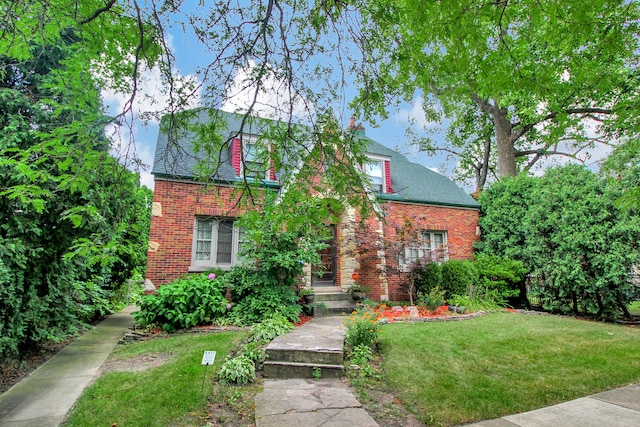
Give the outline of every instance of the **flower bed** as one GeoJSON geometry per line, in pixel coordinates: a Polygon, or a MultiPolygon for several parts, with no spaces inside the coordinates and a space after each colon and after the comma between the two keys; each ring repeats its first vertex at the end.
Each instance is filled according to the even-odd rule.
{"type": "Polygon", "coordinates": [[[404,321],[413,318],[424,318],[435,317],[452,316],[456,314],[449,311],[448,306],[444,305],[439,307],[432,311],[430,311],[424,307],[404,307],[398,306],[390,307],[383,304],[375,309],[376,316],[378,320],[385,319],[392,321],[400,320],[404,321]]]}

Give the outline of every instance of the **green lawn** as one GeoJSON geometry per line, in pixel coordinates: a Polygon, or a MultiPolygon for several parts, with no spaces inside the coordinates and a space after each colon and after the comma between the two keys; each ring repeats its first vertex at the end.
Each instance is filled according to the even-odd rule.
{"type": "Polygon", "coordinates": [[[640,381],[640,329],[611,324],[583,321],[552,316],[497,313],[466,321],[388,324],[383,327],[381,338],[384,372],[380,387],[387,387],[423,422],[429,425],[453,425],[497,417],[529,410],[640,381]]]}
{"type": "Polygon", "coordinates": [[[141,364],[150,356],[162,354],[169,356],[168,360],[160,366],[140,372],[110,372],[102,376],[83,393],[65,426],[69,427],[74,426],[182,426],[203,425],[202,420],[208,415],[208,399],[212,394],[212,377],[219,368],[226,354],[235,349],[246,337],[246,332],[224,332],[201,334],[184,334],[116,347],[109,360],[121,360],[134,359],[141,364]],[[217,352],[214,366],[208,367],[205,381],[205,367],[201,365],[204,350],[213,350],[217,352]],[[204,381],[204,390],[201,390],[204,381]]]}

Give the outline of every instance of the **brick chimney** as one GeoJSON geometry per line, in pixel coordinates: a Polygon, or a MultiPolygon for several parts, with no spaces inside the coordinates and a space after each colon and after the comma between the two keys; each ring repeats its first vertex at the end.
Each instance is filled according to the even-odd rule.
{"type": "Polygon", "coordinates": [[[362,124],[362,123],[355,124],[355,118],[351,117],[349,123],[349,125],[346,130],[355,132],[356,136],[357,135],[365,136],[365,128],[362,124]]]}

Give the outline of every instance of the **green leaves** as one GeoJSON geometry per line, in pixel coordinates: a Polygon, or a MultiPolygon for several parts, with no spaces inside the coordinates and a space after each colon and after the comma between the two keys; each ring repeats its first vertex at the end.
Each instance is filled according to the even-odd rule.
{"type": "MultiPolygon", "coordinates": [[[[558,155],[584,160],[584,152],[595,143],[594,133],[610,142],[622,135],[637,136],[637,127],[631,117],[637,117],[638,93],[630,88],[636,87],[640,42],[637,37],[640,8],[637,2],[591,0],[557,2],[550,4],[529,0],[514,2],[478,2],[466,0],[455,2],[406,2],[399,8],[394,1],[370,2],[360,9],[363,16],[362,34],[372,34],[376,40],[363,44],[365,55],[360,96],[354,103],[366,116],[379,114],[398,99],[413,103],[421,100],[428,119],[424,130],[428,132],[440,111],[446,114],[449,142],[437,141],[437,148],[460,156],[464,163],[458,172],[463,178],[474,177],[478,162],[489,161],[489,170],[497,168],[499,176],[512,176],[521,170],[527,170],[541,158],[558,155]],[[483,152],[485,118],[468,114],[471,107],[490,115],[492,123],[491,151],[483,152]],[[470,119],[477,123],[475,132],[467,132],[470,119]],[[463,129],[463,135],[454,135],[458,129],[463,129]]],[[[480,189],[484,184],[483,179],[477,179],[480,189]]]]}
{"type": "Polygon", "coordinates": [[[640,219],[636,213],[621,214],[614,202],[617,197],[616,183],[598,178],[594,173],[575,165],[548,170],[542,178],[529,178],[522,176],[496,183],[480,197],[484,214],[481,218],[482,240],[477,247],[485,254],[505,256],[522,261],[532,276],[531,287],[542,293],[547,308],[576,313],[587,312],[603,318],[625,313],[627,300],[637,295],[638,289],[630,281],[631,266],[639,260],[637,242],[640,237],[640,219]]]}

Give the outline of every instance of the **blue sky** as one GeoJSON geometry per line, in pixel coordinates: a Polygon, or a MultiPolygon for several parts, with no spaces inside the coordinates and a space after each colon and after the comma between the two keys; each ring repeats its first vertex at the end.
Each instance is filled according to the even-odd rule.
{"type": "MultiPolygon", "coordinates": [[[[144,74],[140,94],[132,115],[127,118],[128,125],[120,129],[113,139],[121,139],[117,144],[116,155],[121,157],[132,156],[128,142],[134,141],[135,153],[146,166],[140,167],[141,183],[153,189],[153,179],[150,174],[158,131],[158,122],[154,119],[143,123],[140,119],[141,114],[151,111],[157,111],[166,105],[167,100],[161,89],[158,70],[147,70],[144,74]]],[[[405,104],[400,110],[390,113],[390,118],[379,122],[375,129],[371,124],[364,122],[367,136],[406,155],[410,160],[436,170],[441,168],[443,158],[428,157],[425,153],[420,153],[416,147],[408,145],[405,132],[410,120],[414,120],[419,124],[424,125],[424,116],[421,111],[419,98],[415,105],[405,104]]],[[[170,28],[168,38],[176,59],[176,64],[180,74],[189,78],[195,78],[195,69],[199,66],[207,64],[212,53],[202,50],[194,40],[194,37],[184,33],[181,28],[170,28]]],[[[352,86],[344,89],[344,99],[335,101],[335,107],[339,115],[344,121],[343,125],[348,127],[348,120],[351,115],[347,105],[356,95],[356,88],[352,86]]],[[[108,114],[120,112],[127,98],[124,94],[103,93],[108,114]]]]}

